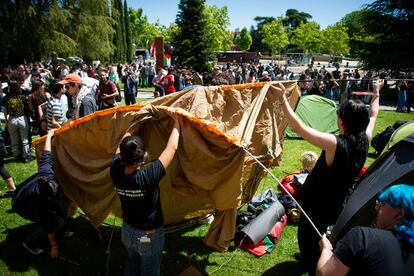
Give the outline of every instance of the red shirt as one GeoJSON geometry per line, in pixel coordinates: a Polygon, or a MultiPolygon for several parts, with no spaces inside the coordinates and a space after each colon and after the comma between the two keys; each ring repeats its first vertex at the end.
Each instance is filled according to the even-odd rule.
{"type": "Polygon", "coordinates": [[[168,74],[160,79],[158,83],[164,87],[164,91],[167,96],[169,94],[176,91],[174,85],[174,76],[170,74],[168,74]]]}

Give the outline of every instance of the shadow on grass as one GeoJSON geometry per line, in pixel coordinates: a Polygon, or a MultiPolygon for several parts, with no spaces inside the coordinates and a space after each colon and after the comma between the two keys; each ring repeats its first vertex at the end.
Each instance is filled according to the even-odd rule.
{"type": "MultiPolygon", "coordinates": [[[[76,234],[72,237],[58,240],[60,258],[53,259],[46,253],[39,255],[31,255],[22,245],[23,240],[37,229],[38,225],[31,223],[14,228],[2,229],[2,233],[7,237],[0,244],[0,258],[4,263],[7,270],[3,272],[13,273],[36,272],[40,275],[122,275],[126,252],[121,241],[120,228],[104,225],[99,227],[97,232],[85,217],[76,217],[68,228],[76,234]],[[108,243],[111,249],[108,250],[108,243]],[[110,241],[112,232],[112,241],[110,241]]],[[[214,251],[204,246],[200,237],[190,237],[181,235],[189,230],[188,228],[179,232],[167,234],[162,260],[161,271],[162,275],[178,275],[192,264],[196,268],[206,276],[206,267],[212,265],[208,260],[209,254],[214,251]],[[188,259],[193,253],[198,257],[194,262],[188,259]]]]}
{"type": "Polygon", "coordinates": [[[307,272],[306,271],[300,263],[296,261],[288,261],[277,264],[276,266],[275,266],[264,272],[262,275],[266,276],[273,275],[279,275],[290,276],[303,275],[307,272]]]}

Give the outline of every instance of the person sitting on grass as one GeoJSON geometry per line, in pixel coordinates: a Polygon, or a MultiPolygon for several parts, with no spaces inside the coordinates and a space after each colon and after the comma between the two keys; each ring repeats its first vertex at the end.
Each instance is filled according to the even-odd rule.
{"type": "Polygon", "coordinates": [[[48,132],[43,152],[39,161],[39,171],[19,185],[15,191],[12,198],[12,210],[18,214],[23,218],[40,224],[40,229],[33,233],[23,242],[23,246],[31,253],[37,255],[43,253],[46,247],[50,246],[50,256],[54,258],[58,257],[58,247],[56,238],[62,234],[69,236],[74,233],[68,232],[64,232],[63,228],[68,217],[68,202],[64,195],[60,185],[56,182],[51,149],[51,140],[55,130],[54,128],[48,132]]]}
{"type": "Polygon", "coordinates": [[[350,274],[355,275],[414,275],[414,186],[399,184],[387,188],[378,197],[375,208],[377,212],[376,228],[364,227],[353,227],[338,243],[334,251],[330,242],[324,235],[319,242],[321,253],[317,266],[317,275],[333,275],[338,276],[350,274]]]}

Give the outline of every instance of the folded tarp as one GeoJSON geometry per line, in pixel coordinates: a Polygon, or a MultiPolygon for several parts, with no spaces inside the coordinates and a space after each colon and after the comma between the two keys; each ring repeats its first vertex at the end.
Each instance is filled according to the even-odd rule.
{"type": "MultiPolygon", "coordinates": [[[[270,83],[255,83],[246,85],[211,87],[196,87],[190,90],[176,93],[141,104],[118,107],[98,112],[77,120],[59,129],[52,141],[52,150],[54,157],[57,177],[68,197],[75,201],[95,226],[100,225],[110,212],[121,217],[119,199],[114,190],[109,173],[111,162],[119,142],[127,130],[139,128],[139,134],[143,136],[145,144],[151,158],[156,159],[165,147],[172,128],[172,119],[167,113],[168,107],[180,117],[181,133],[179,147],[175,157],[160,185],[161,189],[161,200],[166,224],[177,222],[206,214],[215,210],[231,210],[250,200],[265,173],[250,157],[244,154],[241,145],[246,144],[251,153],[268,167],[278,165],[282,151],[281,138],[287,124],[275,94],[269,91],[270,83]]],[[[295,106],[299,98],[299,94],[296,82],[282,82],[287,88],[287,95],[291,106],[295,106]]],[[[44,141],[44,136],[34,142],[37,156],[42,152],[44,141]]]]}

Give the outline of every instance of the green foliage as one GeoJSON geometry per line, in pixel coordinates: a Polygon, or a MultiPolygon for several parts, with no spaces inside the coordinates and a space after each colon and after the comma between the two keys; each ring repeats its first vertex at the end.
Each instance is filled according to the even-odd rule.
{"type": "Polygon", "coordinates": [[[129,22],[131,33],[132,42],[136,45],[137,48],[149,48],[150,44],[154,41],[155,37],[162,35],[156,24],[149,24],[147,16],[143,16],[143,10],[140,8],[136,10],[129,8],[129,22]]]}
{"type": "Polygon", "coordinates": [[[250,47],[252,43],[252,38],[247,29],[248,28],[243,28],[240,33],[234,40],[235,45],[236,45],[243,51],[247,51],[250,47]]]}
{"type": "Polygon", "coordinates": [[[262,42],[263,38],[263,36],[262,29],[265,24],[270,23],[276,20],[276,18],[274,17],[268,17],[258,16],[253,19],[257,22],[257,28],[251,27],[250,32],[250,33],[252,37],[252,41],[251,50],[254,51],[264,51],[269,50],[266,45],[262,42]]]}
{"type": "Polygon", "coordinates": [[[289,39],[281,20],[277,20],[263,25],[262,31],[263,37],[262,42],[266,44],[272,51],[272,56],[273,56],[276,49],[278,49],[285,48],[289,43],[289,39]]]}
{"type": "Polygon", "coordinates": [[[124,0],[124,22],[125,26],[126,42],[126,60],[127,62],[131,62],[132,61],[133,53],[131,38],[131,33],[129,25],[128,11],[127,2],[128,1],[124,0]]]}
{"type": "Polygon", "coordinates": [[[160,26],[160,28],[159,29],[164,39],[164,42],[172,42],[174,38],[179,31],[178,25],[174,23],[172,23],[168,28],[164,26],[160,26]]]}
{"type": "Polygon", "coordinates": [[[204,72],[209,70],[209,62],[214,58],[216,54],[214,51],[211,39],[207,36],[208,30],[206,29],[207,23],[205,12],[205,0],[181,0],[178,6],[179,10],[176,19],[176,23],[179,29],[175,35],[173,44],[175,45],[174,55],[176,55],[176,62],[179,64],[194,68],[197,72],[204,72]]]}
{"type": "Polygon", "coordinates": [[[205,31],[205,35],[208,39],[209,46],[213,52],[225,51],[230,50],[231,44],[232,46],[231,32],[227,29],[230,24],[230,19],[228,15],[228,10],[226,6],[219,8],[215,5],[211,6],[206,5],[204,10],[204,14],[206,22],[205,31]]]}
{"type": "Polygon", "coordinates": [[[321,47],[321,33],[319,24],[315,22],[309,22],[307,23],[301,24],[298,28],[293,31],[292,41],[291,39],[292,44],[297,46],[301,48],[311,55],[320,51],[321,47]]]}
{"type": "Polygon", "coordinates": [[[304,12],[299,12],[298,10],[294,9],[288,9],[285,14],[285,18],[283,20],[283,24],[293,30],[297,28],[302,24],[308,23],[308,19],[312,19],[312,15],[309,14],[304,12]]]}
{"type": "Polygon", "coordinates": [[[371,41],[373,37],[369,35],[365,27],[365,18],[369,15],[369,10],[364,8],[360,10],[352,12],[344,16],[341,21],[346,28],[349,37],[350,55],[356,56],[358,49],[358,45],[357,47],[358,42],[367,42],[371,41]]]}
{"type": "Polygon", "coordinates": [[[114,20],[109,15],[108,0],[99,0],[95,1],[91,0],[80,0],[75,8],[75,37],[78,44],[80,56],[83,56],[84,60],[89,61],[100,59],[104,61],[109,61],[110,57],[114,53],[114,48],[112,43],[112,39],[115,32],[113,28],[114,20]]]}
{"type": "Polygon", "coordinates": [[[332,56],[340,55],[344,55],[349,53],[349,37],[347,32],[347,28],[341,23],[337,23],[337,24],[329,26],[322,31],[322,48],[328,53],[332,56]]]}
{"type": "Polygon", "coordinates": [[[414,67],[414,60],[412,57],[412,49],[414,49],[414,3],[410,0],[378,0],[368,5],[362,21],[357,21],[357,25],[362,25],[362,29],[366,32],[368,39],[354,40],[352,42],[353,50],[359,59],[361,59],[366,68],[377,70],[390,70],[395,72],[404,71],[411,71],[414,67]]]}
{"type": "Polygon", "coordinates": [[[34,61],[49,57],[53,51],[60,56],[74,55],[81,56],[87,61],[97,59],[108,61],[114,49],[112,39],[115,32],[113,28],[114,23],[110,16],[109,4],[107,0],[60,0],[38,1],[18,1],[9,0],[0,2],[0,46],[2,50],[0,54],[0,63],[5,64],[21,63],[25,61],[34,61]]]}

